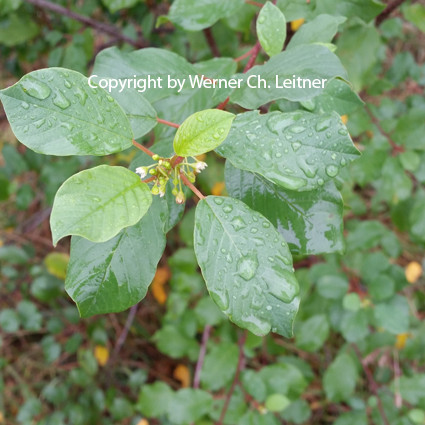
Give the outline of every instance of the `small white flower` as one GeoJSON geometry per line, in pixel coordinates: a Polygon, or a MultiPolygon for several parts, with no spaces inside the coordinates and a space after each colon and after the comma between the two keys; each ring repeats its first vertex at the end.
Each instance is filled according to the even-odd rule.
{"type": "Polygon", "coordinates": [[[196,170],[199,173],[203,170],[208,166],[207,163],[200,161],[195,164],[196,170]]]}
{"type": "Polygon", "coordinates": [[[136,168],[135,172],[140,175],[141,178],[144,178],[147,174],[147,168],[145,167],[139,167],[137,168],[136,168]]]}
{"type": "Polygon", "coordinates": [[[185,201],[185,196],[183,192],[179,192],[177,196],[176,197],[176,202],[179,204],[183,204],[185,201]]]}
{"type": "Polygon", "coordinates": [[[164,197],[165,193],[165,189],[164,188],[160,188],[159,192],[159,196],[162,197],[164,197]]]}

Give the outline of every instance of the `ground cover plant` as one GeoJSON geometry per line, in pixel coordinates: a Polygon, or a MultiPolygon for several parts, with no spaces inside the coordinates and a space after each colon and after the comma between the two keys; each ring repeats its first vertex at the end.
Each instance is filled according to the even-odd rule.
{"type": "Polygon", "coordinates": [[[0,199],[2,203],[0,245],[2,292],[0,317],[2,390],[0,423],[75,424],[293,424],[425,424],[423,243],[424,239],[424,29],[425,6],[420,2],[338,1],[188,1],[93,1],[74,4],[30,0],[5,2],[0,8],[0,53],[4,60],[0,96],[4,111],[1,127],[0,199]]]}

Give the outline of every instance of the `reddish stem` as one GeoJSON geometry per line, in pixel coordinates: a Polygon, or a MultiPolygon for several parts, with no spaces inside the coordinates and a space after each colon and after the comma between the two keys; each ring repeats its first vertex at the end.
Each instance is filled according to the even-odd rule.
{"type": "Polygon", "coordinates": [[[224,101],[217,106],[216,109],[223,110],[229,102],[230,101],[230,97],[227,97],[224,101]]]}
{"type": "Polygon", "coordinates": [[[180,127],[180,125],[175,123],[170,122],[165,120],[163,120],[159,118],[157,118],[157,122],[161,124],[163,124],[171,127],[178,128],[180,127]]]}
{"type": "Polygon", "coordinates": [[[201,200],[206,198],[188,179],[183,173],[180,173],[180,176],[184,184],[191,189],[193,193],[195,193],[198,198],[201,199],[201,200]]]}
{"type": "Polygon", "coordinates": [[[234,59],[235,62],[239,62],[245,59],[250,56],[255,46],[252,46],[254,47],[250,47],[252,48],[250,49],[245,53],[237,58],[234,59]]]}
{"type": "Polygon", "coordinates": [[[251,55],[249,60],[247,64],[244,69],[243,73],[245,73],[249,71],[254,65],[258,55],[261,49],[261,45],[259,41],[257,41],[251,52],[251,55]]]}
{"type": "Polygon", "coordinates": [[[132,140],[133,145],[140,149],[141,150],[148,155],[152,157],[154,154],[154,153],[144,146],[140,144],[134,140],[132,140]]]}
{"type": "Polygon", "coordinates": [[[202,368],[203,365],[206,352],[206,348],[210,335],[210,334],[212,327],[211,325],[206,325],[203,332],[201,345],[197,363],[196,366],[194,378],[193,388],[199,388],[202,368]]]}
{"type": "Polygon", "coordinates": [[[257,2],[253,0],[245,0],[245,3],[248,4],[256,6],[261,8],[265,5],[264,4],[257,2]]]}
{"type": "Polygon", "coordinates": [[[142,181],[144,183],[148,183],[153,181],[157,178],[154,176],[151,177],[147,179],[142,181]]]}

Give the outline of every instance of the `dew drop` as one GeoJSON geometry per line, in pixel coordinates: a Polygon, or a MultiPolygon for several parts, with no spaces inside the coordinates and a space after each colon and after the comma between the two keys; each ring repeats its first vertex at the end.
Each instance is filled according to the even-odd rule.
{"type": "Polygon", "coordinates": [[[281,152],[277,152],[275,155],[276,158],[281,158],[282,157],[282,153],[281,152]]]}
{"type": "Polygon", "coordinates": [[[270,228],[270,223],[268,222],[263,222],[262,224],[264,228],[270,228]]]}
{"type": "Polygon", "coordinates": [[[65,80],[64,83],[65,87],[69,89],[70,88],[72,87],[71,81],[70,83],[68,80],[65,80]]]}
{"type": "Polygon", "coordinates": [[[231,224],[235,231],[238,231],[245,228],[246,226],[246,224],[242,217],[238,216],[236,216],[232,219],[231,224]]]}
{"type": "Polygon", "coordinates": [[[302,146],[300,142],[295,142],[291,144],[292,148],[294,151],[295,152],[299,150],[301,146],[302,146]]]}
{"type": "Polygon", "coordinates": [[[223,207],[223,211],[226,213],[228,213],[232,212],[233,208],[232,205],[226,205],[223,207]]]}
{"type": "Polygon", "coordinates": [[[79,102],[82,106],[84,106],[86,102],[88,96],[86,92],[82,89],[78,87],[75,90],[75,95],[77,98],[79,102]]]}
{"type": "Polygon", "coordinates": [[[222,197],[216,197],[215,196],[214,201],[217,205],[222,205],[224,201],[222,197]]]}
{"type": "Polygon", "coordinates": [[[317,181],[317,182],[319,186],[323,186],[324,184],[324,180],[321,178],[320,177],[317,181]]]}
{"type": "Polygon", "coordinates": [[[288,129],[292,132],[292,133],[297,134],[304,132],[306,129],[305,127],[301,126],[293,126],[288,129]]]}
{"type": "Polygon", "coordinates": [[[348,135],[348,131],[346,129],[342,128],[338,131],[339,134],[343,136],[347,136],[348,135]]]}
{"type": "Polygon", "coordinates": [[[43,100],[50,96],[51,90],[48,85],[41,81],[31,76],[27,75],[21,82],[20,85],[25,93],[32,97],[37,98],[35,99],[43,100]]]}
{"type": "Polygon", "coordinates": [[[330,177],[334,177],[338,174],[339,170],[339,168],[337,166],[333,165],[328,165],[326,168],[326,174],[330,177]]]}
{"type": "Polygon", "coordinates": [[[22,102],[21,105],[22,108],[26,110],[30,108],[29,107],[30,105],[26,102],[22,102]]]}
{"type": "Polygon", "coordinates": [[[255,252],[251,252],[246,255],[241,257],[238,261],[237,266],[237,272],[244,280],[248,281],[252,279],[256,274],[259,265],[257,256],[255,252]]]}
{"type": "Polygon", "coordinates": [[[258,232],[258,229],[254,227],[252,228],[251,229],[251,233],[255,234],[256,233],[258,232]]]}
{"type": "Polygon", "coordinates": [[[266,306],[266,310],[270,311],[271,309],[272,311],[272,306],[268,305],[266,306]]]}
{"type": "Polygon", "coordinates": [[[69,100],[59,91],[57,91],[53,100],[53,104],[63,110],[67,109],[71,104],[69,100]]]}
{"type": "Polygon", "coordinates": [[[45,124],[45,120],[44,118],[40,120],[34,123],[34,124],[37,129],[41,127],[41,126],[45,124]]]}
{"type": "Polygon", "coordinates": [[[345,166],[346,164],[346,159],[344,158],[342,158],[340,164],[341,162],[341,166],[345,166]]]}
{"type": "Polygon", "coordinates": [[[316,131],[321,132],[327,130],[330,126],[331,124],[331,120],[328,118],[327,118],[319,121],[316,125],[316,131]]]}

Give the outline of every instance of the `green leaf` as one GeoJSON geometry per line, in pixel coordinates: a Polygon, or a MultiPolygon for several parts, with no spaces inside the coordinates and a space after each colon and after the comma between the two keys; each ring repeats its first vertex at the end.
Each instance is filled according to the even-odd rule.
{"type": "Polygon", "coordinates": [[[177,425],[188,425],[195,422],[210,411],[212,406],[213,400],[212,395],[202,390],[189,388],[178,390],[168,403],[168,416],[170,420],[173,423],[177,425]]]}
{"type": "Polygon", "coordinates": [[[290,49],[302,44],[319,43],[330,43],[336,34],[339,26],[347,20],[344,16],[334,16],[326,14],[322,14],[317,16],[311,21],[304,24],[300,28],[293,36],[286,49],[290,49]]]}
{"type": "Polygon", "coordinates": [[[296,192],[284,189],[274,184],[260,175],[234,168],[228,160],[225,167],[225,175],[226,187],[230,196],[241,200],[251,208],[263,214],[272,223],[287,242],[292,253],[303,254],[315,254],[331,252],[341,252],[344,246],[342,217],[343,205],[341,196],[331,181],[325,184],[323,188],[307,192],[296,192]]]}
{"type": "MultiPolygon", "coordinates": [[[[141,94],[134,90],[124,90],[121,92],[118,90],[112,90],[111,95],[119,104],[123,109],[130,123],[135,140],[143,136],[153,129],[157,124],[157,115],[155,110],[152,106],[141,94]]],[[[96,79],[92,80],[96,82],[96,79]]]]}
{"type": "Polygon", "coordinates": [[[140,0],[102,0],[102,2],[108,9],[111,13],[115,13],[119,10],[132,7],[140,2],[138,1],[140,0]]]}
{"type": "Polygon", "coordinates": [[[167,412],[167,407],[170,401],[174,396],[173,392],[169,386],[163,382],[155,382],[154,384],[148,385],[143,386],[139,396],[138,402],[136,406],[137,410],[148,417],[152,417],[157,418],[163,415],[167,412]]]}
{"type": "Polygon", "coordinates": [[[195,113],[186,119],[178,129],[173,142],[174,148],[177,155],[186,157],[189,156],[196,156],[213,150],[219,146],[226,138],[230,130],[232,123],[235,118],[234,114],[216,109],[210,109],[195,113]]]}
{"type": "Polygon", "coordinates": [[[271,57],[281,52],[284,46],[286,38],[286,20],[284,15],[280,10],[280,9],[270,2],[268,0],[261,9],[256,24],[257,34],[261,45],[266,53],[271,57]]]}
{"type": "Polygon", "coordinates": [[[31,16],[23,14],[16,14],[14,13],[0,20],[0,45],[13,46],[24,43],[34,38],[39,33],[40,29],[31,16]]]}
{"type": "Polygon", "coordinates": [[[237,345],[229,342],[224,342],[213,346],[206,356],[201,376],[201,382],[203,387],[211,391],[215,391],[227,385],[232,379],[235,372],[238,361],[239,351],[237,345]]]}
{"type": "Polygon", "coordinates": [[[71,259],[69,264],[65,286],[66,291],[76,303],[82,318],[98,314],[123,311],[141,300],[146,295],[148,288],[154,277],[158,263],[163,253],[165,246],[164,224],[167,217],[165,205],[156,197],[154,203],[145,216],[135,225],[124,229],[111,240],[101,243],[93,243],[81,237],[73,237],[71,243],[71,259]]]}
{"type": "Polygon", "coordinates": [[[404,376],[400,377],[398,385],[399,385],[399,390],[403,399],[410,403],[415,405],[424,400],[425,388],[425,374],[417,374],[411,377],[404,376]]]}
{"type": "Polygon", "coordinates": [[[339,0],[337,3],[333,0],[321,0],[317,3],[315,12],[318,14],[322,13],[326,13],[338,16],[344,16],[348,18],[357,17],[366,22],[369,22],[385,9],[385,4],[377,0],[339,0]]]}
{"type": "Polygon", "coordinates": [[[292,336],[293,321],[298,309],[299,300],[297,296],[299,289],[293,272],[291,255],[285,241],[268,220],[258,212],[252,210],[236,199],[210,196],[198,202],[195,218],[194,246],[196,255],[211,296],[222,311],[237,325],[247,329],[257,335],[264,335],[272,331],[287,337],[292,336]]]}
{"type": "Polygon", "coordinates": [[[276,111],[268,114],[260,115],[258,111],[253,111],[238,115],[225,142],[217,149],[217,153],[227,158],[236,168],[257,173],[278,185],[290,190],[307,191],[321,188],[325,182],[337,176],[340,170],[359,155],[345,127],[336,113],[319,115],[299,111],[290,113],[283,113],[276,111]]]}
{"type": "Polygon", "coordinates": [[[21,5],[22,4],[22,0],[3,0],[0,6],[0,16],[2,16],[8,14],[13,11],[17,10],[21,5]]]}
{"type": "MultiPolygon", "coordinates": [[[[189,31],[198,31],[210,27],[220,19],[223,18],[228,17],[237,12],[240,7],[244,4],[244,0],[234,0],[230,1],[226,0],[175,0],[171,5],[168,16],[165,18],[189,31]]],[[[164,20],[161,18],[160,22],[164,20]]]]}
{"type": "Polygon", "coordinates": [[[330,330],[328,321],[325,315],[321,314],[311,317],[300,325],[296,333],[296,345],[301,349],[310,352],[314,352],[318,350],[322,347],[329,335],[330,330]]]}
{"type": "Polygon", "coordinates": [[[374,314],[377,326],[383,328],[389,332],[395,334],[407,333],[409,329],[409,305],[407,300],[404,296],[396,295],[388,301],[383,303],[377,304],[374,309],[374,314]]]}
{"type": "Polygon", "coordinates": [[[350,87],[350,86],[343,81],[335,79],[328,84],[323,92],[314,98],[305,102],[301,102],[304,107],[310,111],[316,113],[330,113],[334,111],[341,115],[349,114],[364,104],[364,103],[360,98],[350,87]]]}
{"type": "Polygon", "coordinates": [[[39,153],[63,156],[72,155],[104,155],[119,152],[131,146],[133,137],[129,121],[121,108],[107,92],[99,88],[90,88],[87,78],[77,72],[60,68],[50,68],[34,71],[26,75],[15,85],[0,91],[0,97],[13,131],[17,138],[26,146],[39,153]]]}
{"type": "Polygon", "coordinates": [[[347,79],[347,74],[340,61],[327,47],[316,45],[300,45],[288,51],[281,52],[270,59],[266,64],[253,67],[248,73],[239,76],[243,81],[240,89],[236,89],[231,96],[231,101],[247,109],[255,109],[264,104],[276,99],[287,99],[293,101],[301,101],[313,98],[324,90],[324,86],[332,79],[336,77],[347,79]],[[298,83],[292,84],[292,89],[287,82],[287,88],[283,87],[286,80],[294,80],[294,76],[301,78],[301,89],[298,83]],[[248,86],[247,79],[252,76],[258,76],[266,81],[266,87],[257,83],[257,77],[251,78],[250,83],[251,87],[248,86]],[[309,79],[311,83],[307,82],[303,89],[303,79],[309,79]],[[279,85],[275,85],[278,79],[279,85]],[[251,86],[258,86],[257,89],[251,86]]]}
{"type": "Polygon", "coordinates": [[[291,403],[289,399],[285,396],[281,394],[276,393],[271,395],[267,397],[265,404],[266,409],[270,411],[271,412],[280,412],[286,409],[290,404],[291,403]]]}
{"type": "Polygon", "coordinates": [[[413,4],[403,9],[403,13],[405,18],[406,19],[412,23],[423,32],[425,33],[425,6],[421,4],[413,4]]]}
{"type": "Polygon", "coordinates": [[[81,171],[70,178],[59,188],[54,201],[50,221],[53,242],[55,246],[61,238],[68,235],[78,235],[95,242],[104,242],[112,238],[123,228],[136,224],[148,210],[152,202],[152,196],[148,186],[140,181],[139,177],[134,173],[122,167],[113,167],[105,165],[101,165],[92,169],[81,171]]]}
{"type": "Polygon", "coordinates": [[[352,357],[344,353],[337,356],[326,371],[324,372],[323,384],[327,398],[332,401],[337,402],[346,401],[351,396],[355,389],[358,372],[352,357]]]}

